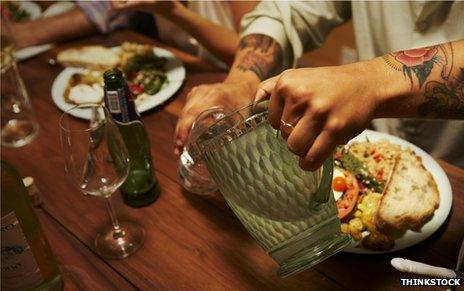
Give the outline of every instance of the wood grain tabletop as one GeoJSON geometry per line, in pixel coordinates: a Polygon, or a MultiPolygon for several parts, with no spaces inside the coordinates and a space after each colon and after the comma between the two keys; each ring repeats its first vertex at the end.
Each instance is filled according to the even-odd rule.
{"type": "Polygon", "coordinates": [[[187,76],[182,87],[166,104],[143,114],[142,118],[151,141],[151,151],[162,193],[157,202],[145,208],[135,209],[124,205],[118,192],[112,198],[119,218],[137,221],[145,228],[147,236],[144,246],[137,253],[123,260],[104,260],[93,251],[93,244],[96,233],[104,225],[110,223],[106,214],[103,201],[99,198],[84,196],[66,180],[59,139],[58,120],[62,112],[54,105],[51,96],[51,84],[63,68],[49,65],[48,60],[55,57],[58,50],[68,47],[89,44],[118,45],[123,41],[157,44],[156,42],[130,31],[124,30],[105,36],[97,36],[60,45],[53,50],[19,64],[19,68],[40,124],[40,133],[32,143],[20,148],[2,148],[2,158],[14,165],[23,176],[33,176],[45,202],[37,212],[64,275],[65,290],[130,290],[134,289],[153,290],[397,290],[400,286],[400,278],[412,278],[393,269],[388,262],[394,257],[402,257],[454,269],[460,245],[464,237],[464,171],[443,161],[439,160],[451,183],[453,191],[453,208],[447,220],[439,230],[424,242],[394,254],[378,255],[359,255],[340,253],[310,269],[285,279],[276,276],[277,265],[253,240],[219,195],[201,196],[184,191],[179,183],[177,175],[177,160],[173,153],[172,137],[178,116],[190,89],[198,84],[221,82],[226,74],[219,72],[190,55],[168,48],[186,64],[187,76]]]}

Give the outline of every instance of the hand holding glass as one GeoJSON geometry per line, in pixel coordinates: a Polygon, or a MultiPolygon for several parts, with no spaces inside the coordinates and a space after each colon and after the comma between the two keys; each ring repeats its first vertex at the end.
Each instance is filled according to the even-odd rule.
{"type": "Polygon", "coordinates": [[[143,243],[145,235],[143,228],[134,222],[124,221],[118,222],[109,198],[123,183],[128,176],[130,165],[129,156],[123,140],[109,113],[104,106],[93,104],[76,106],[63,114],[60,120],[60,129],[61,143],[65,161],[65,170],[72,183],[84,193],[105,198],[105,201],[112,225],[106,227],[99,232],[95,241],[95,247],[98,253],[103,257],[111,259],[119,259],[127,257],[136,251],[143,243]],[[78,120],[71,116],[74,111],[78,111],[84,109],[92,110],[92,117],[89,123],[78,120]]]}

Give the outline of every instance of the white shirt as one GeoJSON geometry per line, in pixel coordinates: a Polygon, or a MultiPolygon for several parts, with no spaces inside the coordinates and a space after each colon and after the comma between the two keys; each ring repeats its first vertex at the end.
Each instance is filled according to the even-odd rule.
{"type": "MultiPolygon", "coordinates": [[[[270,36],[280,44],[284,53],[284,65],[289,66],[295,66],[298,59],[304,52],[321,46],[331,29],[347,20],[352,16],[358,53],[361,60],[371,59],[390,52],[433,45],[456,40],[464,39],[464,2],[429,2],[425,1],[377,2],[364,1],[342,2],[332,2],[292,1],[288,2],[272,1],[263,1],[251,12],[242,17],[242,37],[251,34],[262,34],[270,36]]],[[[442,158],[454,164],[464,168],[464,121],[458,120],[447,120],[378,119],[373,121],[374,128],[406,139],[417,145],[436,157],[442,158]]]]}

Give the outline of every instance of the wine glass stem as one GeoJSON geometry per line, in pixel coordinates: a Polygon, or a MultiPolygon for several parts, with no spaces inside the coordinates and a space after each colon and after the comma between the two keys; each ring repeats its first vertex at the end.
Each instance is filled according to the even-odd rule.
{"type": "Polygon", "coordinates": [[[106,205],[113,227],[114,231],[113,234],[113,238],[116,239],[123,237],[125,235],[123,230],[120,228],[118,220],[113,207],[110,200],[110,197],[106,197],[108,198],[105,198],[106,205]]]}

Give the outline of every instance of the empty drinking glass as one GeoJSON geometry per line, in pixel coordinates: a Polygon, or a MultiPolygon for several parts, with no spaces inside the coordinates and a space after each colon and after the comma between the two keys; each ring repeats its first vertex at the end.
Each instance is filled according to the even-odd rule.
{"type": "Polygon", "coordinates": [[[190,192],[202,195],[207,195],[217,191],[217,187],[215,183],[202,160],[193,158],[191,145],[195,143],[198,139],[210,126],[214,124],[220,119],[226,116],[226,110],[221,107],[213,107],[204,111],[197,117],[192,125],[187,141],[187,142],[179,159],[178,168],[178,172],[182,186],[190,192]]]}
{"type": "Polygon", "coordinates": [[[1,144],[5,146],[14,147],[19,147],[27,144],[35,138],[39,129],[35,114],[26,91],[22,80],[18,72],[16,64],[11,54],[1,51],[1,65],[1,144]]]}
{"type": "Polygon", "coordinates": [[[142,246],[145,236],[145,230],[138,224],[131,221],[118,221],[110,200],[111,195],[121,186],[128,176],[130,165],[129,155],[118,128],[114,123],[110,115],[104,106],[95,104],[75,106],[63,114],[60,120],[60,130],[61,144],[65,161],[65,170],[70,181],[83,193],[103,198],[105,199],[106,207],[112,224],[104,227],[97,235],[95,242],[95,247],[98,253],[105,258],[114,259],[122,259],[132,254],[142,246]],[[75,119],[72,115],[84,109],[91,111],[92,115],[90,122],[84,122],[75,119]]]}

